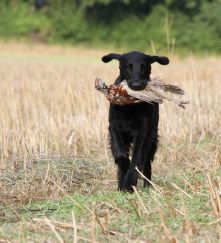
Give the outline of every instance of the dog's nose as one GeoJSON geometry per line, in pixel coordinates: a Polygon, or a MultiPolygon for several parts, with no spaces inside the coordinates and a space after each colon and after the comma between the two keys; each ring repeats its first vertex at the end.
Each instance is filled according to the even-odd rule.
{"type": "Polygon", "coordinates": [[[146,82],[144,80],[136,79],[134,80],[132,80],[128,82],[130,88],[134,90],[140,90],[144,89],[146,85],[145,86],[146,82]]]}
{"type": "Polygon", "coordinates": [[[144,84],[138,81],[134,81],[132,84],[132,88],[137,89],[141,88],[143,85],[144,84]]]}

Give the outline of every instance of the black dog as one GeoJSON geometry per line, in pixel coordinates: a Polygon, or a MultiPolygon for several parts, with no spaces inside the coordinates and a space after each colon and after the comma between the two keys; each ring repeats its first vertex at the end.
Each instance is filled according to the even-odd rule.
{"type": "MultiPolygon", "coordinates": [[[[120,106],[121,105],[110,104],[109,115],[109,127],[111,148],[115,161],[118,166],[118,186],[119,190],[133,191],[132,186],[137,186],[138,174],[136,167],[151,181],[151,162],[153,161],[155,153],[157,149],[158,135],[159,105],[157,103],[151,104],[142,102],[136,104],[120,106]],[[129,151],[132,144],[132,156],[130,162],[129,155],[129,151]]],[[[107,55],[102,58],[102,61],[106,63],[114,59],[118,60],[120,64],[120,76],[116,79],[115,84],[118,84],[125,80],[127,81],[129,87],[134,90],[143,90],[150,79],[151,69],[151,64],[157,62],[163,65],[167,65],[169,61],[168,57],[152,56],[143,53],[133,51],[122,55],[113,53],[107,55]]],[[[148,181],[144,179],[144,187],[149,185],[148,181]]]]}

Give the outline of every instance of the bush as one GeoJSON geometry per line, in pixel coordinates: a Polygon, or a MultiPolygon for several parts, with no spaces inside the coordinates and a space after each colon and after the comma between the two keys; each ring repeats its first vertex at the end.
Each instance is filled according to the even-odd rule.
{"type": "Polygon", "coordinates": [[[177,49],[192,51],[200,53],[221,53],[221,30],[220,26],[221,18],[221,6],[218,0],[155,0],[141,0],[137,1],[133,0],[87,0],[83,1],[73,0],[62,1],[62,0],[45,1],[45,6],[39,11],[35,11],[34,6],[34,0],[21,0],[17,1],[9,0],[3,0],[0,4],[0,36],[3,38],[29,38],[31,33],[36,33],[42,37],[46,42],[60,42],[93,44],[94,45],[111,45],[118,48],[147,50],[152,40],[155,44],[158,51],[166,50],[169,46],[172,39],[175,39],[177,49]]]}
{"type": "Polygon", "coordinates": [[[26,4],[22,3],[18,4],[11,5],[1,4],[0,15],[1,15],[0,22],[0,36],[4,38],[13,37],[23,37],[31,33],[38,33],[42,35],[46,38],[51,28],[49,19],[41,13],[36,13],[35,14],[34,9],[28,8],[26,4]]]}

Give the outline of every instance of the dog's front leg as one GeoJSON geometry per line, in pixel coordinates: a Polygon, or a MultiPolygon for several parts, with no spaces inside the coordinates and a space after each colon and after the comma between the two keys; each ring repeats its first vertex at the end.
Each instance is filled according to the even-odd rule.
{"type": "MultiPolygon", "coordinates": [[[[132,186],[136,186],[137,185],[138,175],[138,170],[137,172],[136,167],[141,171],[143,171],[144,161],[146,161],[148,156],[147,153],[147,147],[146,147],[148,139],[147,140],[147,136],[142,134],[143,135],[138,135],[135,139],[133,147],[133,153],[129,169],[125,178],[124,185],[124,190],[130,191],[134,191],[133,190],[132,186]]],[[[151,166],[149,169],[151,170],[151,166]]]]}
{"type": "Polygon", "coordinates": [[[129,142],[125,141],[125,140],[122,134],[118,131],[117,131],[112,127],[109,128],[110,133],[110,137],[111,149],[115,162],[116,163],[118,167],[118,171],[117,175],[118,179],[118,189],[123,191],[124,187],[123,188],[125,177],[129,168],[130,164],[129,155],[129,142]]]}
{"type": "Polygon", "coordinates": [[[151,164],[154,158],[155,152],[156,154],[157,146],[157,141],[158,143],[157,138],[156,140],[150,143],[148,143],[147,150],[148,155],[146,160],[144,161],[143,172],[144,177],[145,175],[144,182],[143,186],[146,187],[150,186],[150,184],[152,173],[152,168],[151,170],[152,165],[151,164]]]}

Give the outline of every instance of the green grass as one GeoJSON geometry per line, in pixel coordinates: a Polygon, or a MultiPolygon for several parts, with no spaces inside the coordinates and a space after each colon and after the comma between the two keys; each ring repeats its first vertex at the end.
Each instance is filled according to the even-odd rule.
{"type": "MultiPolygon", "coordinates": [[[[176,237],[176,239],[181,240],[185,231],[191,231],[193,239],[199,240],[207,232],[215,235],[214,226],[209,224],[216,220],[213,215],[209,197],[207,191],[206,175],[200,171],[187,174],[188,180],[194,189],[192,190],[186,186],[181,175],[161,178],[155,177],[154,181],[160,188],[161,194],[152,188],[146,189],[138,188],[138,196],[135,192],[134,194],[118,192],[112,189],[109,192],[101,188],[96,190],[94,193],[82,194],[80,184],[78,190],[69,194],[65,194],[63,198],[57,199],[38,200],[27,204],[6,204],[0,208],[1,215],[0,232],[0,239],[4,237],[11,240],[20,239],[24,242],[31,238],[34,242],[46,240],[56,240],[57,238],[55,234],[44,220],[46,216],[53,224],[54,220],[65,223],[72,224],[72,212],[74,213],[78,230],[78,236],[89,239],[94,235],[99,242],[104,242],[111,238],[111,242],[125,242],[129,239],[133,239],[138,241],[147,240],[157,242],[166,237],[176,237]],[[105,229],[103,233],[99,220],[100,220],[105,229]],[[178,189],[174,188],[173,183],[180,188],[178,189]],[[92,219],[94,214],[96,215],[96,220],[92,219]],[[42,219],[40,223],[35,219],[42,219]],[[105,218],[109,222],[105,223],[105,218]],[[91,226],[95,224],[95,229],[91,226]]],[[[69,242],[73,240],[73,229],[57,227],[56,231],[64,241],[69,242]]]]}

